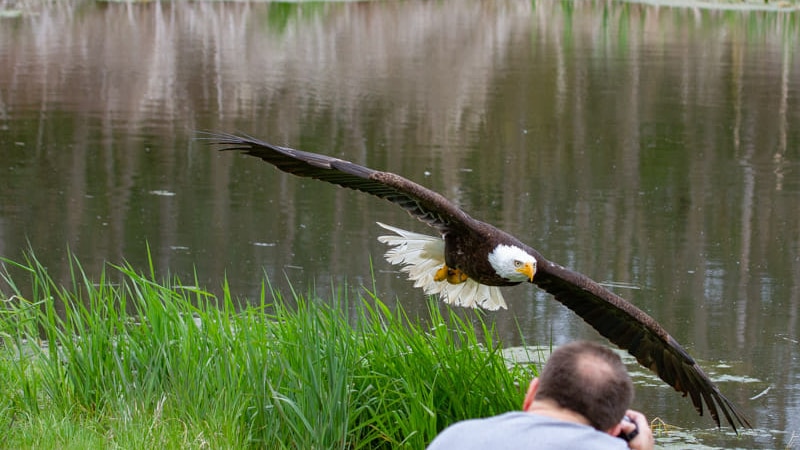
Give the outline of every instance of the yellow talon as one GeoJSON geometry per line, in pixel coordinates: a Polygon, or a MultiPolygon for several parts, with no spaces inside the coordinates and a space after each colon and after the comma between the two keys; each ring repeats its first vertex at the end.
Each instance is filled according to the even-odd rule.
{"type": "Polygon", "coordinates": [[[434,281],[439,282],[443,281],[448,278],[449,274],[449,269],[447,265],[445,264],[439,269],[437,271],[434,276],[434,281]]]}
{"type": "Polygon", "coordinates": [[[465,273],[458,269],[454,269],[450,268],[445,264],[439,269],[438,269],[433,278],[435,282],[440,282],[446,280],[452,284],[459,284],[467,281],[468,277],[465,273]]]}
{"type": "Polygon", "coordinates": [[[452,284],[459,284],[464,282],[468,279],[467,275],[462,272],[461,270],[457,269],[448,269],[447,281],[452,284]]]}

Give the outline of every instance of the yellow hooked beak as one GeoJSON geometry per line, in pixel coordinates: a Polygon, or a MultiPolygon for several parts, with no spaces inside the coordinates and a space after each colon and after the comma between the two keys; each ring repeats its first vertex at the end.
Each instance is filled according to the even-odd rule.
{"type": "Polygon", "coordinates": [[[536,272],[536,262],[527,262],[522,265],[516,269],[516,271],[526,276],[530,282],[533,282],[533,279],[536,272]]]}

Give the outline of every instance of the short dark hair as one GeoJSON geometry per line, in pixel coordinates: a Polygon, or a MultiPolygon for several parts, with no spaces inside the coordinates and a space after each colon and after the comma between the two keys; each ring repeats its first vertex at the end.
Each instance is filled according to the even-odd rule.
{"type": "Polygon", "coordinates": [[[621,420],[633,401],[634,394],[632,381],[620,357],[610,349],[592,342],[579,341],[564,345],[556,349],[549,358],[540,374],[539,387],[536,395],[536,399],[548,399],[555,402],[562,407],[581,414],[598,430],[605,431],[611,428],[621,420]]]}

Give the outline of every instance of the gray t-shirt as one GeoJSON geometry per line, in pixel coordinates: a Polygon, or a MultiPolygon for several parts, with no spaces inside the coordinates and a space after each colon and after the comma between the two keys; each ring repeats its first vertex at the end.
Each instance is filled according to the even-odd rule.
{"type": "Polygon", "coordinates": [[[481,450],[488,449],[495,450],[540,449],[622,450],[628,448],[627,443],[621,439],[599,431],[589,426],[525,412],[511,412],[483,419],[476,419],[459,422],[443,430],[428,446],[428,450],[481,450]]]}

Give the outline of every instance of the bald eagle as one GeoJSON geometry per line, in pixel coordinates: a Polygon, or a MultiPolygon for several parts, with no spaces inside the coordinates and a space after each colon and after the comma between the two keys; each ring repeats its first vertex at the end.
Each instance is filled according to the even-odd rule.
{"type": "Polygon", "coordinates": [[[716,424],[720,426],[720,411],[733,429],[738,432],[737,425],[752,428],[750,422],[737,406],[727,399],[682,346],[652,317],[588,277],[546,259],[537,251],[508,233],[472,217],[443,196],[397,174],[376,170],[336,158],[270,144],[251,137],[222,134],[209,134],[209,139],[223,150],[237,150],[271,163],[284,172],[317,179],[377,196],[400,206],[416,218],[437,230],[440,236],[428,236],[377,223],[392,234],[378,237],[380,241],[390,246],[385,258],[392,264],[401,265],[415,285],[429,294],[438,294],[444,302],[467,307],[481,307],[493,310],[507,307],[498,287],[530,282],[537,285],[574,312],[606,338],[635,357],[639,363],[685,396],[690,396],[695,409],[703,416],[704,402],[716,424]]]}

